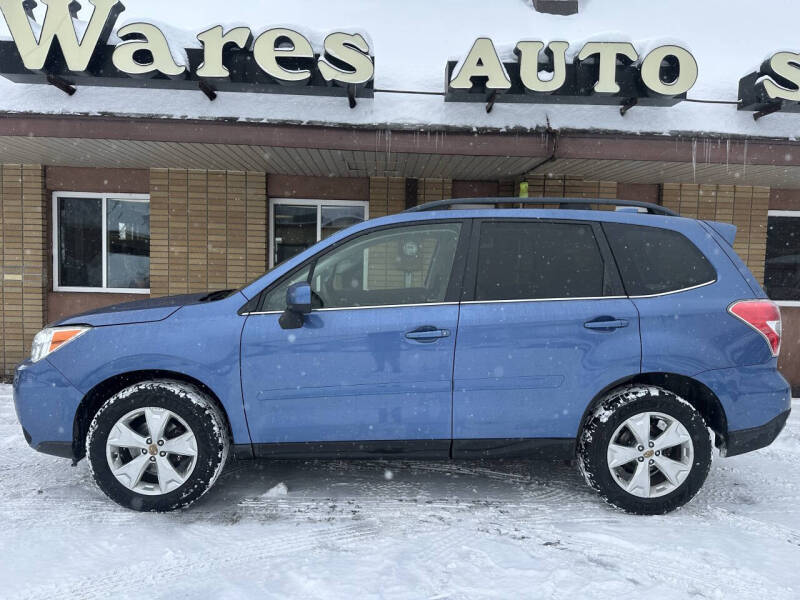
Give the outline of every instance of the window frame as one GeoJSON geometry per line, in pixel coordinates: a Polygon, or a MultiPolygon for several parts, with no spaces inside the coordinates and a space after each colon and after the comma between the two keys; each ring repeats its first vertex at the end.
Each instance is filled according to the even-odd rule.
{"type": "Polygon", "coordinates": [[[495,218],[475,218],[472,232],[472,239],[470,245],[470,254],[467,261],[467,269],[463,281],[461,301],[464,304],[477,304],[537,302],[626,299],[627,295],[622,284],[622,279],[600,222],[587,220],[573,219],[550,219],[534,218],[499,217],[495,218]],[[566,297],[480,300],[476,299],[477,282],[480,247],[480,236],[483,223],[496,223],[498,222],[525,223],[547,223],[585,225],[590,225],[596,241],[605,270],[610,278],[609,287],[612,292],[608,295],[585,297],[566,297]]]}
{"type": "MultiPolygon", "coordinates": [[[[768,210],[768,217],[781,217],[796,218],[800,219],[800,210],[768,210]]],[[[780,300],[769,298],[772,300],[779,306],[790,307],[800,307],[800,300],[780,300]]],[[[764,276],[764,287],[766,293],[766,251],[765,249],[764,265],[765,269],[764,276]]],[[[767,235],[769,234],[768,225],[767,227],[767,235]]],[[[765,245],[766,243],[766,237],[765,239],[765,245]]]]}
{"type": "MultiPolygon", "coordinates": [[[[473,236],[476,229],[473,219],[454,216],[453,218],[441,218],[426,220],[401,222],[371,227],[355,233],[335,243],[307,259],[262,289],[254,298],[254,310],[240,312],[244,315],[262,315],[281,314],[285,310],[263,310],[267,294],[300,271],[312,264],[309,274],[313,276],[313,265],[324,256],[359,237],[384,230],[429,224],[458,223],[462,226],[456,247],[454,260],[445,295],[445,300],[441,302],[417,304],[383,305],[328,308],[314,308],[312,312],[373,309],[424,306],[449,305],[458,304],[464,288],[468,259],[469,261],[473,236]]],[[[251,303],[247,303],[243,309],[251,303]]]]}
{"type": "Polygon", "coordinates": [[[53,292],[101,293],[150,294],[152,288],[113,288],[107,287],[108,239],[107,211],[107,203],[109,199],[145,203],[150,204],[150,194],[116,193],[55,191],[52,194],[52,236],[53,292]],[[60,280],[59,257],[59,240],[58,202],[61,197],[72,198],[101,199],[101,207],[102,283],[102,287],[66,286],[59,285],[60,280]]]}
{"type": "Polygon", "coordinates": [[[270,270],[275,267],[275,205],[298,206],[308,206],[313,205],[316,209],[316,244],[321,240],[321,231],[322,227],[321,218],[322,206],[356,206],[364,208],[364,221],[369,219],[369,200],[347,200],[299,198],[270,198],[269,201],[268,233],[269,239],[268,265],[270,270]]]}

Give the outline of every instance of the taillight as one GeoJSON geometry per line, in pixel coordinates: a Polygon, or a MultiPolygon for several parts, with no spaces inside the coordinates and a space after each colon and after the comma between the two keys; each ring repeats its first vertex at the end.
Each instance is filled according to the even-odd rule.
{"type": "Polygon", "coordinates": [[[744,300],[735,302],[728,307],[729,312],[749,325],[764,337],[770,348],[773,358],[779,355],[782,328],[780,310],[778,306],[770,300],[763,299],[761,300],[744,300]]]}

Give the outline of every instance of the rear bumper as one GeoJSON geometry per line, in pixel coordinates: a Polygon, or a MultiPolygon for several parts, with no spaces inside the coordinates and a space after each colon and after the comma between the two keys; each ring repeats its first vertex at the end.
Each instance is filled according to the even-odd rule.
{"type": "Polygon", "coordinates": [[[706,385],[718,398],[724,410],[729,432],[760,427],[791,408],[791,399],[790,386],[777,369],[776,359],[761,365],[753,365],[706,371],[695,375],[694,378],[706,385]]]}
{"type": "Polygon", "coordinates": [[[65,379],[63,375],[45,359],[35,363],[28,360],[19,365],[15,372],[13,390],[15,409],[26,440],[31,447],[40,452],[67,458],[73,457],[73,429],[75,414],[83,395],[65,379]]]}
{"type": "Polygon", "coordinates": [[[769,445],[776,439],[783,429],[791,412],[787,410],[763,425],[747,429],[729,432],[726,441],[724,455],[728,457],[733,456],[760,449],[769,445]]]}
{"type": "Polygon", "coordinates": [[[782,430],[791,409],[791,395],[790,386],[777,369],[777,360],[762,364],[707,371],[699,374],[694,377],[707,386],[718,398],[724,411],[727,428],[724,447],[726,456],[734,456],[770,445],[782,430]]]}

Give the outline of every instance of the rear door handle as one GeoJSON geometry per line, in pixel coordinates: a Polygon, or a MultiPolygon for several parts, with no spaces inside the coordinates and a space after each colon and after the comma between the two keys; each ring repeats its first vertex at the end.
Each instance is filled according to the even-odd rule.
{"type": "Polygon", "coordinates": [[[404,334],[407,339],[423,342],[432,342],[441,338],[449,337],[450,331],[446,329],[438,329],[433,326],[423,326],[404,334]]]}
{"type": "Polygon", "coordinates": [[[584,327],[591,329],[614,329],[626,327],[629,325],[628,321],[623,319],[617,319],[601,320],[597,320],[589,321],[584,323],[584,327]]]}

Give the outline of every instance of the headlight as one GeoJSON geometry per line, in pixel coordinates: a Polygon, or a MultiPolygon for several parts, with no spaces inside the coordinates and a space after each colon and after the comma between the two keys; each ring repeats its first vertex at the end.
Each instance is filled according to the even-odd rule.
{"type": "Polygon", "coordinates": [[[64,326],[44,329],[37,333],[33,341],[31,355],[31,361],[36,362],[75,339],[90,329],[90,327],[84,326],[64,326]]]}

